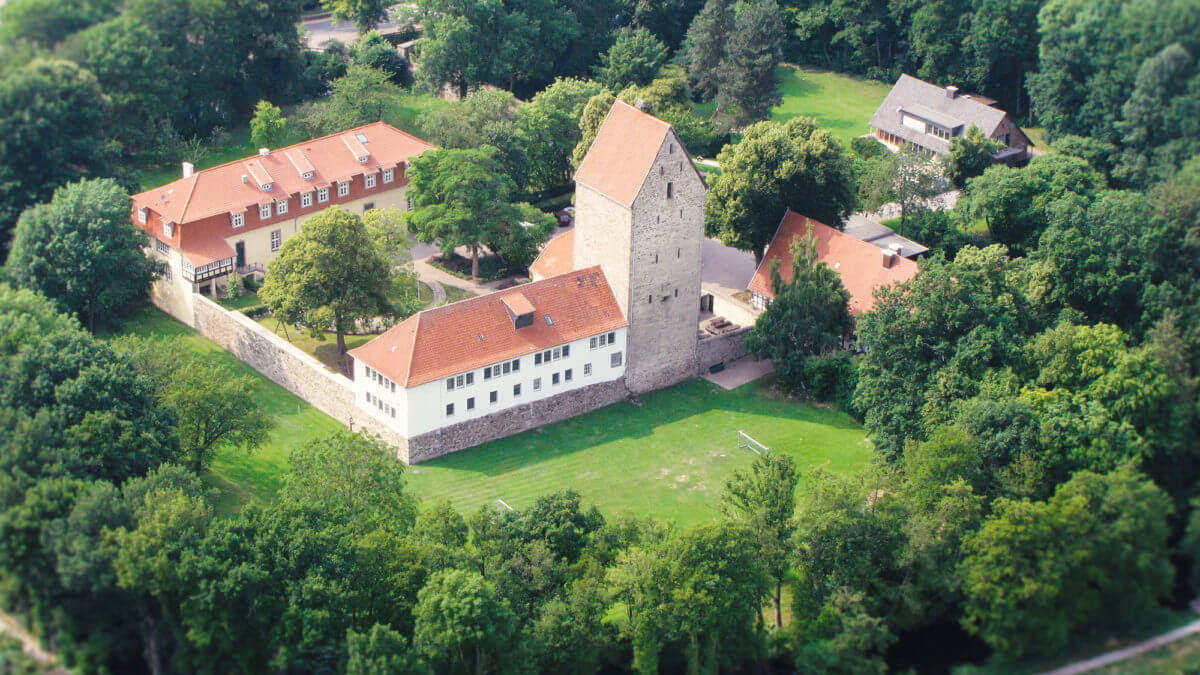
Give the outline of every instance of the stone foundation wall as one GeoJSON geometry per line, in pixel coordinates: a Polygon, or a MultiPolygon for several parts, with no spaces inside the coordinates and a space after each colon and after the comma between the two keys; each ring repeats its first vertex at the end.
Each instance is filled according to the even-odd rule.
{"type": "Polygon", "coordinates": [[[410,438],[400,456],[402,461],[413,464],[486,442],[573,417],[627,399],[630,395],[623,379],[593,385],[511,408],[483,417],[463,422],[410,438]]]}
{"type": "Polygon", "coordinates": [[[357,409],[351,382],[347,378],[331,372],[319,361],[239,312],[230,311],[197,293],[194,297],[194,328],[266,377],[345,425],[353,421],[355,430],[365,430],[397,448],[397,456],[404,461],[408,453],[406,439],[372,418],[367,412],[357,409]]]}
{"type": "Polygon", "coordinates": [[[750,329],[746,326],[735,331],[719,336],[710,336],[699,341],[697,353],[697,360],[700,371],[704,373],[712,365],[723,362],[728,363],[739,358],[746,356],[748,352],[745,346],[745,339],[750,329]]]}

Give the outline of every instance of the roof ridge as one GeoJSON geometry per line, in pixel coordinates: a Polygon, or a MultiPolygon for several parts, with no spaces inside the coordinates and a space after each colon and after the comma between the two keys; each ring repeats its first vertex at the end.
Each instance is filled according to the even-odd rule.
{"type": "Polygon", "coordinates": [[[415,347],[417,343],[417,339],[423,320],[423,312],[418,312],[415,316],[416,319],[412,337],[412,347],[408,351],[408,363],[406,364],[405,379],[406,388],[412,379],[412,366],[416,351],[415,347]]]}
{"type": "Polygon", "coordinates": [[[198,178],[198,174],[194,173],[188,177],[192,179],[188,192],[183,205],[180,211],[179,220],[181,225],[184,221],[185,223],[186,214],[199,179],[198,178]]]}
{"type": "MultiPolygon", "coordinates": [[[[650,113],[624,101],[620,98],[616,98],[614,103],[623,105],[669,128],[675,128],[670,123],[650,113]]],[[[606,114],[605,122],[607,122],[608,117],[606,114]]],[[[609,115],[612,111],[612,108],[610,108],[609,115]]]]}
{"type": "MultiPolygon", "coordinates": [[[[427,145],[431,144],[382,120],[379,120],[340,131],[316,137],[271,150],[272,153],[292,150],[304,145],[337,137],[348,133],[375,126],[385,126],[406,136],[427,145]]],[[[194,172],[192,176],[197,176],[223,168],[231,166],[258,158],[258,154],[241,157],[194,172]]],[[[154,189],[162,189],[185,178],[181,178],[154,189]]]]}

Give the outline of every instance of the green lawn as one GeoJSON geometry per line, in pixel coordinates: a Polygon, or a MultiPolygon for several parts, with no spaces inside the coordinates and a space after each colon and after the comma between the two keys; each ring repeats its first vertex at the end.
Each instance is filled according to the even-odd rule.
{"type": "MultiPolygon", "coordinates": [[[[816,68],[785,64],[776,69],[782,102],[772,110],[771,119],[780,123],[799,115],[815,118],[839,140],[847,145],[854,137],[867,133],[869,120],[890,90],[892,83],[884,83],[816,68]]],[[[697,113],[703,116],[710,116],[716,104],[707,103],[695,106],[697,113]]]]}
{"type": "Polygon", "coordinates": [[[446,294],[447,299],[445,304],[449,304],[477,296],[475,293],[471,291],[447,284],[443,284],[443,288],[446,294]]]}
{"type": "Polygon", "coordinates": [[[872,448],[858,424],[844,413],[800,403],[773,394],[766,383],[752,383],[729,393],[701,379],[644,396],[641,405],[622,403],[579,417],[413,466],[409,479],[414,492],[427,501],[447,499],[464,514],[501,499],[515,508],[529,505],[537,496],[559,488],[573,488],[608,515],[625,512],[691,525],[718,518],[716,502],[725,482],[735,470],[748,467],[756,455],[737,447],[736,432],[741,429],[772,449],[794,457],[803,475],[819,467],[840,473],[857,471],[868,463],[872,448]]]}
{"type": "Polygon", "coordinates": [[[123,323],[121,333],[146,337],[165,338],[184,348],[208,358],[240,375],[249,375],[254,381],[259,400],[277,424],[267,444],[251,453],[236,451],[222,451],[217,456],[207,480],[222,493],[217,509],[225,514],[231,512],[252,499],[272,499],[280,486],[280,479],[287,466],[286,457],[291,450],[313,439],[327,435],[343,428],[341,424],[261,375],[216,344],[156,308],[148,306],[123,323]]]}

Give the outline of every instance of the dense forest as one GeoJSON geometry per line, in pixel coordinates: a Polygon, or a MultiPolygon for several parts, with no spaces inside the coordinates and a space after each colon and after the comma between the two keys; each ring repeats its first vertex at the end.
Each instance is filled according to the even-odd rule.
{"type": "MultiPolygon", "coordinates": [[[[0,603],[80,672],[726,672],[793,668],[800,672],[862,673],[956,661],[1015,668],[1147,627],[1164,607],[1181,608],[1200,588],[1200,3],[1196,0],[783,1],[767,0],[421,0],[392,14],[407,30],[423,29],[414,69],[370,27],[388,13],[387,2],[338,0],[328,4],[365,32],[356,43],[309,52],[298,29],[303,3],[247,0],[9,0],[0,11],[0,239],[11,252],[0,282],[0,603]],[[641,103],[677,128],[694,154],[717,155],[724,172],[709,176],[708,234],[760,255],[785,207],[834,224],[858,208],[901,201],[903,234],[932,248],[913,280],[881,291],[871,312],[851,318],[839,277],[798,248],[795,277],[751,334],[750,349],[774,361],[781,385],[795,395],[831,402],[863,420],[876,458],[859,476],[799,475],[789,459],[768,454],[723,486],[715,522],[692,530],[653,520],[607,518],[565,486],[524,509],[468,512],[418,500],[405,489],[406,471],[377,441],[345,431],[293,449],[277,500],[217,514],[208,469],[218,448],[253,447],[273,426],[236,377],[154,341],[107,337],[161,271],[137,251],[141,233],[128,224],[128,196],[146,166],[178,161],[230,128],[250,123],[256,142],[324,133],[393,115],[404,97],[420,89],[466,96],[407,121],[445,150],[420,165],[419,229],[446,174],[485,167],[505,219],[536,218],[521,200],[561,193],[614,98],[641,103]],[[936,210],[930,197],[942,188],[909,153],[886,154],[871,140],[844,147],[809,117],[771,123],[776,68],[784,59],[890,80],[902,72],[978,91],[1046,132],[1051,145],[1025,167],[989,166],[990,145],[969,135],[955,142],[946,177],[964,191],[955,208],[936,210]],[[941,662],[911,656],[929,640],[949,655],[941,662]]],[[[537,242],[498,242],[520,260],[537,242]]]]}

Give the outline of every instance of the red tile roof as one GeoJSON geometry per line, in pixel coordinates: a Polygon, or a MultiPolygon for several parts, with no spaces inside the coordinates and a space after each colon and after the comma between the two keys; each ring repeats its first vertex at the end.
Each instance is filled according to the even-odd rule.
{"type": "Polygon", "coordinates": [[[873,244],[858,239],[817,221],[788,210],[785,214],[748,288],[751,291],[773,298],[770,274],[772,260],[780,260],[780,272],[785,283],[792,280],[792,244],[797,238],[813,234],[816,238],[818,260],[837,271],[851,296],[849,304],[851,313],[857,314],[870,310],[874,303],[874,290],[879,287],[905,281],[918,274],[917,262],[894,254],[873,244]],[[892,260],[891,267],[884,267],[884,259],[891,254],[892,260]]]}
{"type": "Polygon", "coordinates": [[[566,273],[573,270],[574,228],[566,232],[556,236],[547,243],[529,268],[530,274],[535,280],[544,279],[566,273]]]}
{"type": "Polygon", "coordinates": [[[404,387],[411,387],[536,352],[540,350],[623,327],[628,325],[600,268],[596,266],[417,313],[370,342],[351,351],[351,355],[404,387]],[[521,304],[520,295],[533,307],[533,325],[517,329],[507,306],[521,304]]]}
{"type": "Polygon", "coordinates": [[[665,122],[617,99],[610,110],[575,175],[576,181],[596,190],[629,208],[637,196],[671,127],[665,122]]]}
{"type": "MultiPolygon", "coordinates": [[[[221,255],[228,246],[222,239],[229,234],[227,214],[248,211],[258,206],[322,187],[366,173],[395,167],[436,147],[381,121],[271,151],[266,156],[258,155],[237,160],[201,171],[132,197],[133,209],[148,208],[150,213],[146,223],[135,222],[153,236],[178,247],[195,265],[205,264],[212,255],[221,255]],[[225,227],[203,225],[197,228],[196,224],[216,216],[226,217],[225,227]],[[176,236],[166,237],[162,225],[166,222],[176,222],[176,236]],[[360,163],[356,155],[363,147],[369,155],[366,163],[360,163]],[[357,139],[359,133],[368,139],[364,145],[357,139]],[[271,191],[263,191],[262,185],[271,184],[271,191]],[[308,180],[302,176],[308,170],[313,174],[308,180]]],[[[256,230],[256,224],[249,217],[243,231],[256,230]]],[[[394,187],[403,186],[398,179],[394,187]]]]}

